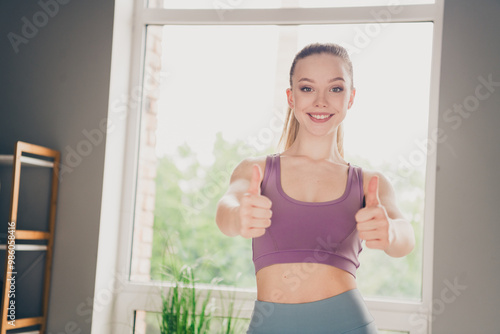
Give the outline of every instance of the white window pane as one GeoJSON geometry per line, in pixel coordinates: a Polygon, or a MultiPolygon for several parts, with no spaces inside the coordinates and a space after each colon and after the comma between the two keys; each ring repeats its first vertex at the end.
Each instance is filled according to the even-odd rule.
{"type": "MultiPolygon", "coordinates": [[[[154,93],[146,88],[142,129],[151,135],[141,137],[141,150],[154,155],[155,176],[148,179],[139,178],[138,185],[149,184],[155,190],[150,194],[138,193],[131,278],[138,280],[162,279],[162,264],[165,257],[177,265],[203,263],[196,272],[200,282],[208,282],[215,277],[222,277],[225,284],[253,288],[255,285],[250,240],[226,237],[217,228],[214,220],[215,204],[227,187],[231,170],[242,158],[274,152],[281,130],[283,114],[286,108],[285,90],[288,86],[289,67],[296,52],[309,42],[335,42],[345,46],[350,51],[354,67],[354,83],[357,90],[356,100],[345,121],[345,143],[346,159],[365,168],[379,170],[389,177],[395,186],[401,210],[412,222],[417,235],[417,247],[410,256],[402,259],[393,259],[381,252],[364,249],[357,281],[364,295],[411,299],[420,299],[421,289],[423,209],[429,93],[432,23],[399,23],[379,25],[241,26],[180,26],[148,27],[148,34],[157,28],[157,42],[148,42],[146,61],[146,78],[151,70],[158,86],[154,93]],[[142,215],[154,220],[152,238],[143,237],[151,232],[138,232],[139,213],[145,206],[150,208],[142,215]],[[149,121],[151,114],[155,120],[149,121]]],[[[146,158],[138,166],[147,165],[146,158]]]]}

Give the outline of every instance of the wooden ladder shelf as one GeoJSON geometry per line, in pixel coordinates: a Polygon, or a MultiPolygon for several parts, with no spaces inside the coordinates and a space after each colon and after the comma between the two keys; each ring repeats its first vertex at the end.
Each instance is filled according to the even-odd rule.
{"type": "Polygon", "coordinates": [[[5,248],[0,248],[0,252],[5,250],[4,279],[1,296],[1,311],[0,334],[8,334],[11,330],[39,326],[39,333],[45,333],[48,309],[48,301],[50,286],[55,224],[60,155],[59,151],[40,146],[18,141],[15,146],[15,154],[8,156],[0,156],[0,164],[12,164],[13,168],[9,225],[8,229],[15,237],[8,239],[5,248]],[[9,318],[9,311],[8,306],[12,303],[9,297],[10,283],[12,279],[12,263],[9,264],[8,256],[12,250],[12,239],[15,246],[14,251],[31,250],[45,250],[45,259],[43,279],[42,316],[16,319],[13,323],[9,318]],[[52,168],[52,177],[50,194],[49,225],[49,231],[17,230],[17,223],[21,174],[21,165],[27,165],[52,168]],[[15,244],[24,240],[44,240],[48,245],[15,244]]]}

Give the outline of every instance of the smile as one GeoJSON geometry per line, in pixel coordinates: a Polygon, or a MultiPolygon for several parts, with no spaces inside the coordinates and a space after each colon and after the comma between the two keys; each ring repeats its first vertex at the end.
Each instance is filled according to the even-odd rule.
{"type": "Polygon", "coordinates": [[[331,118],[334,114],[314,114],[308,113],[308,114],[313,121],[320,122],[325,122],[331,118]]]}

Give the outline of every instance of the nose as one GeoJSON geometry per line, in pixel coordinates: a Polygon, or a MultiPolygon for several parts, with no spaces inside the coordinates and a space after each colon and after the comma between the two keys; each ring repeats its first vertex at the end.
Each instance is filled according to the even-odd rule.
{"type": "Polygon", "coordinates": [[[321,92],[318,92],[316,95],[316,97],[314,103],[315,107],[322,108],[326,107],[328,106],[328,102],[327,102],[325,94],[321,92]]]}

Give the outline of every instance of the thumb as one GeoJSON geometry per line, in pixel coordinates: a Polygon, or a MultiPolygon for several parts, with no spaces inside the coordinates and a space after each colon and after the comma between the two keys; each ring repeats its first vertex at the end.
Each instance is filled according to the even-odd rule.
{"type": "Polygon", "coordinates": [[[260,195],[260,186],[262,179],[262,172],[260,166],[256,164],[255,163],[252,167],[252,176],[248,190],[248,193],[256,195],[260,195]]]}
{"type": "Polygon", "coordinates": [[[370,179],[368,187],[368,192],[366,196],[366,207],[374,207],[379,205],[380,201],[378,193],[379,184],[379,180],[378,176],[374,176],[370,179]]]}

